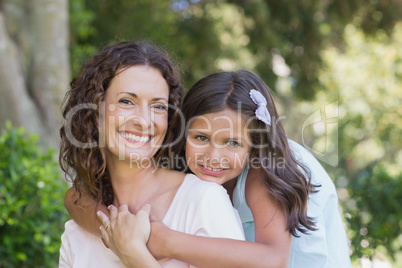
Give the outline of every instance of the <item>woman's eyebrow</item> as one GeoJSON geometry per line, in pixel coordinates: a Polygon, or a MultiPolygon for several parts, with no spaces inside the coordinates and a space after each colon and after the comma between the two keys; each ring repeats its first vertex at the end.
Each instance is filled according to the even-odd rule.
{"type": "MultiPolygon", "coordinates": [[[[119,95],[122,94],[127,94],[135,98],[139,98],[138,97],[135,93],[129,92],[120,92],[119,95]]],[[[163,100],[167,102],[169,101],[165,98],[153,98],[152,101],[153,101],[163,100]]]]}
{"type": "Polygon", "coordinates": [[[119,92],[118,95],[122,94],[126,94],[130,95],[135,98],[139,98],[138,97],[135,93],[129,92],[119,92]]]}

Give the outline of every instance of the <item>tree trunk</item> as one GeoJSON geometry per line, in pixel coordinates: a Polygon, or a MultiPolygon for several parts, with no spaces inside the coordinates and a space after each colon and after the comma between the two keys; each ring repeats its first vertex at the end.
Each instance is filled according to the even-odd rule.
{"type": "Polygon", "coordinates": [[[70,78],[70,70],[68,48],[68,0],[34,0],[30,1],[18,0],[7,0],[0,3],[0,129],[4,128],[5,120],[11,120],[14,126],[24,126],[29,132],[39,134],[42,142],[46,145],[57,146],[59,137],[58,132],[61,125],[61,103],[68,86],[70,78]]]}

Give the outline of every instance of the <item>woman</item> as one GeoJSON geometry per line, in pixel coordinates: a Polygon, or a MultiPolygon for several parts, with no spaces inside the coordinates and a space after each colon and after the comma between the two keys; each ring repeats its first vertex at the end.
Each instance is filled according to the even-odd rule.
{"type": "MultiPolygon", "coordinates": [[[[184,263],[170,259],[165,259],[158,262],[149,252],[146,246],[150,229],[148,214],[152,206],[152,217],[174,230],[195,235],[244,239],[240,221],[224,189],[219,185],[202,181],[193,175],[188,175],[161,167],[160,162],[172,155],[170,144],[174,143],[174,138],[180,130],[179,117],[175,107],[179,107],[183,91],[176,68],[170,61],[166,54],[149,45],[132,42],[122,42],[105,48],[85,65],[80,75],[73,79],[70,90],[67,94],[63,113],[66,123],[60,130],[61,138],[60,163],[62,168],[72,179],[78,202],[82,191],[96,199],[98,204],[120,206],[128,212],[136,214],[140,232],[135,234],[129,242],[133,244],[138,257],[129,263],[135,267],[188,266],[184,263]]],[[[125,263],[104,246],[98,237],[86,232],[72,220],[67,222],[60,251],[60,267],[118,267],[125,263]]],[[[108,224],[105,228],[114,228],[108,224]]]]}
{"type": "MultiPolygon", "coordinates": [[[[315,158],[299,144],[288,139],[280,123],[273,98],[267,85],[252,72],[245,70],[234,72],[224,72],[212,74],[198,81],[187,93],[183,106],[183,113],[188,123],[185,153],[189,169],[202,180],[223,184],[232,198],[234,207],[238,210],[242,221],[247,240],[255,243],[225,239],[198,237],[170,230],[158,222],[152,222],[152,231],[148,246],[153,254],[177,259],[202,267],[351,267],[345,231],[338,209],[338,200],[333,182],[326,172],[315,158]]],[[[119,237],[114,238],[114,232],[124,232],[128,237],[133,229],[137,228],[131,221],[127,214],[118,213],[116,208],[111,207],[111,219],[119,217],[114,229],[102,233],[107,242],[120,243],[119,237]]],[[[125,251],[124,256],[130,261],[130,243],[123,243],[119,248],[125,251]]],[[[108,221],[106,216],[99,214],[106,227],[108,221]]]]}

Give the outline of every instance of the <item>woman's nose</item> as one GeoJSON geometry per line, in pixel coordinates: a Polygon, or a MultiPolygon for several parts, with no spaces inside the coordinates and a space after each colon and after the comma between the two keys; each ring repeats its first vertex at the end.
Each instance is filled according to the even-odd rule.
{"type": "Polygon", "coordinates": [[[151,127],[152,123],[152,114],[149,108],[147,107],[141,107],[141,108],[137,110],[137,114],[132,116],[131,122],[135,125],[141,127],[142,131],[148,130],[151,127]]]}

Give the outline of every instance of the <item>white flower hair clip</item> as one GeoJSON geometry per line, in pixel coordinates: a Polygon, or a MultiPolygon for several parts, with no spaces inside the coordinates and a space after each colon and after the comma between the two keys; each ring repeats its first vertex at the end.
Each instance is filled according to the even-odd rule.
{"type": "Polygon", "coordinates": [[[258,105],[258,107],[255,112],[256,117],[263,122],[269,125],[271,125],[271,117],[269,112],[267,108],[267,102],[265,98],[261,93],[254,89],[251,89],[249,94],[253,102],[258,105]]]}

